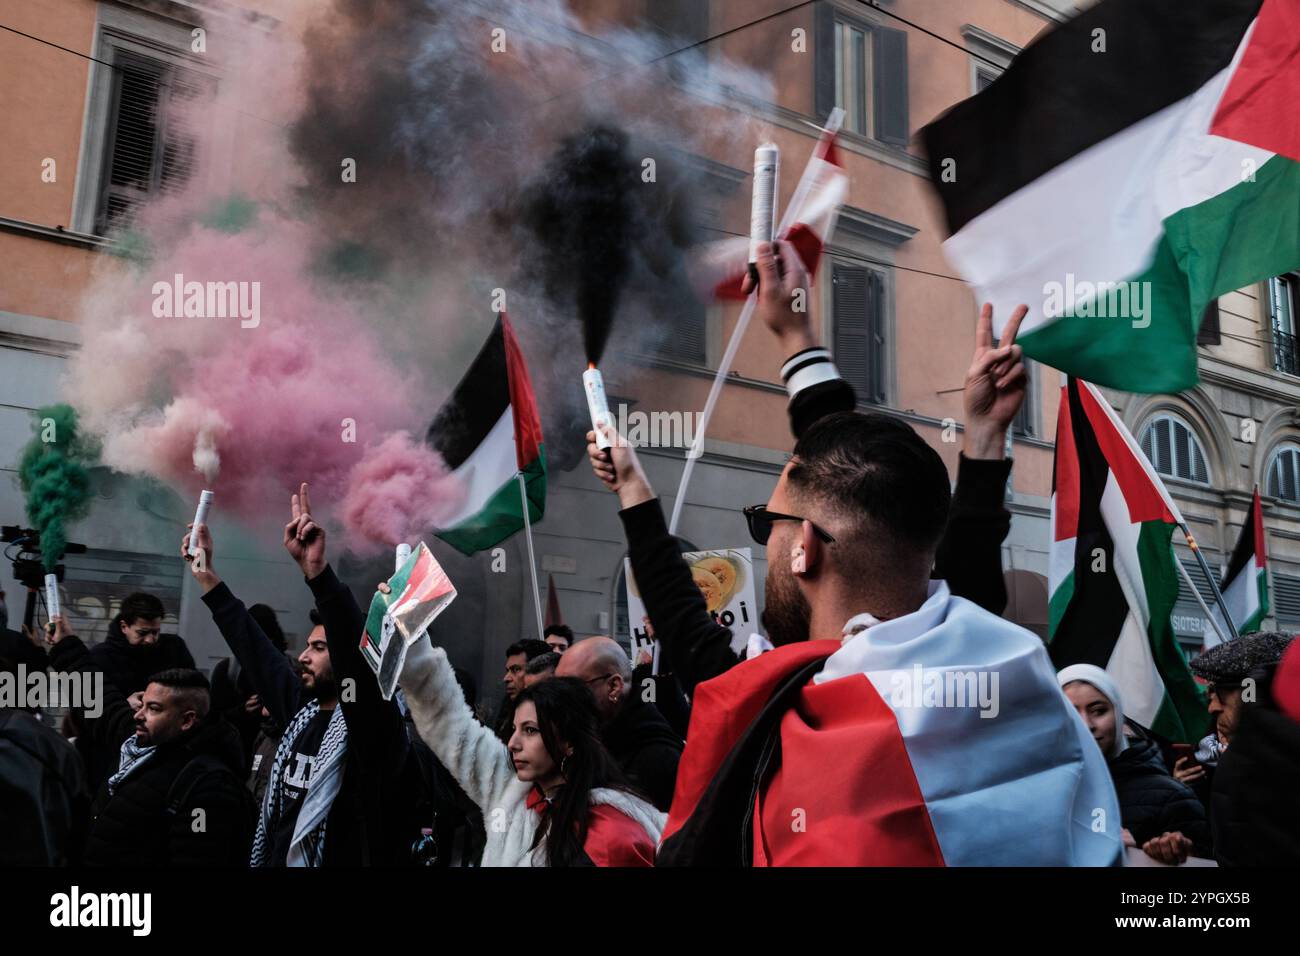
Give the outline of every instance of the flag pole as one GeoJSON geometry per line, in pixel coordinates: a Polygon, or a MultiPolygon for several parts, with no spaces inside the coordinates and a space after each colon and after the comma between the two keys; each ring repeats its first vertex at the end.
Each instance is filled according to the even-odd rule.
{"type": "MultiPolygon", "coordinates": [[[[1222,613],[1225,625],[1230,632],[1232,640],[1239,637],[1235,623],[1232,619],[1218,585],[1216,578],[1211,572],[1188,525],[1184,522],[1180,522],[1179,526],[1185,536],[1189,547],[1197,559],[1202,571],[1210,585],[1218,607],[1222,613]]],[[[1221,640],[1226,640],[1221,630],[1215,622],[1215,629],[1219,633],[1221,640]]],[[[1193,587],[1193,593],[1200,599],[1199,592],[1193,587]]],[[[1210,614],[1210,618],[1213,624],[1213,618],[1210,614]]],[[[1177,562],[1180,567],[1182,562],[1177,562]]]]}
{"type": "Polygon", "coordinates": [[[523,517],[525,525],[528,559],[528,568],[534,602],[538,640],[544,640],[544,629],[539,590],[536,573],[533,539],[532,537],[529,504],[527,496],[525,479],[522,472],[517,472],[517,478],[520,490],[523,517]]]}
{"type": "Polygon", "coordinates": [[[1227,639],[1219,625],[1194,583],[1189,573],[1175,555],[1175,563],[1189,588],[1200,606],[1221,642],[1226,642],[1227,639]]]}
{"type": "MultiPolygon", "coordinates": [[[[711,417],[740,345],[757,305],[756,289],[748,297],[720,362],[699,420],[691,446],[687,454],[669,524],[669,534],[676,534],[688,487],[695,463],[702,453],[704,439],[711,417]]],[[[792,224],[791,220],[801,207],[813,184],[805,172],[802,176],[775,232],[777,236],[783,235],[792,224]]],[[[844,112],[837,106],[831,112],[822,130],[824,134],[836,135],[842,123],[844,112]]]]}

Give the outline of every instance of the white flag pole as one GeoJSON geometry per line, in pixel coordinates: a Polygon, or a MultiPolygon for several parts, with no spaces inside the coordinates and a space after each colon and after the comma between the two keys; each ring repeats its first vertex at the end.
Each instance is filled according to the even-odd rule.
{"type": "Polygon", "coordinates": [[[1206,618],[1218,636],[1221,643],[1226,642],[1227,638],[1214,617],[1182,562],[1175,555],[1174,561],[1189,588],[1206,616],[1206,618]]]}
{"type": "Polygon", "coordinates": [[[544,639],[544,627],[539,588],[536,572],[534,549],[525,479],[522,472],[516,472],[520,490],[522,511],[525,527],[528,557],[528,574],[532,588],[536,618],[536,623],[539,641],[544,639]]]}
{"type": "MultiPolygon", "coordinates": [[[[704,438],[713,412],[757,303],[757,296],[751,294],[746,301],[718,368],[699,421],[693,441],[686,458],[669,525],[669,533],[676,533],[695,462],[702,453],[704,438]]],[[[779,237],[792,225],[791,220],[801,209],[813,182],[806,169],[775,232],[779,237]]],[[[837,107],[831,112],[823,132],[833,135],[838,131],[843,119],[843,111],[837,107]]]]}

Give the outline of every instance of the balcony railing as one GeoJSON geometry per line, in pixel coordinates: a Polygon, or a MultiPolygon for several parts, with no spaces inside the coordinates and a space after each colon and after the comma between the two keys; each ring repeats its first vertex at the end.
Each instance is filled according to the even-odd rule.
{"type": "Polygon", "coordinates": [[[1273,332],[1274,354],[1275,369],[1282,372],[1293,375],[1300,375],[1300,345],[1296,336],[1274,328],[1273,332]]]}

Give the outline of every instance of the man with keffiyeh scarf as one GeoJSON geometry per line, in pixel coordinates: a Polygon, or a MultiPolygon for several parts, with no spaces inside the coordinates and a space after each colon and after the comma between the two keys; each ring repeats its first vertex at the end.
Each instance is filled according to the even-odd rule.
{"type": "Polygon", "coordinates": [[[417,817],[423,786],[397,703],[384,700],[358,649],[365,617],[348,588],[337,578],[325,559],[325,531],[313,519],[305,483],[292,498],[292,519],[285,528],[284,545],[301,568],[316,601],[315,626],[300,659],[304,669],[301,678],[212,568],[212,539],[206,526],[198,527],[196,539],[204,557],[196,561],[188,556],[189,534],[181,547],[217,625],[272,717],[287,727],[276,752],[250,856],[251,866],[318,866],[395,865],[410,862],[410,849],[422,828],[434,825],[417,817]]]}

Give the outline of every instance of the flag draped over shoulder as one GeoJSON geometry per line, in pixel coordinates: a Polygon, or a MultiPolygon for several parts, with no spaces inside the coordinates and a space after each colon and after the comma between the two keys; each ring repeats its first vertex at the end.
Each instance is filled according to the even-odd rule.
{"type": "Polygon", "coordinates": [[[1300,38],[1300,5],[1291,0],[1104,0],[1027,47],[1006,72],[980,94],[961,103],[922,131],[934,185],[945,209],[950,235],[944,246],[947,256],[981,301],[991,301],[1000,323],[1022,302],[1031,307],[1017,339],[1030,357],[1101,385],[1145,393],[1181,391],[1197,383],[1196,337],[1207,303],[1223,293],[1300,267],[1300,38]]]}
{"type": "MultiPolygon", "coordinates": [[[[1266,538],[1264,530],[1261,499],[1257,487],[1254,492],[1250,508],[1220,586],[1220,590],[1239,634],[1251,633],[1258,630],[1270,607],[1267,576],[1266,538]]],[[[1206,634],[1206,649],[1220,643],[1218,633],[1212,630],[1206,634]]],[[[1222,612],[1216,607],[1211,610],[1222,626],[1222,612]]]]}
{"type": "MultiPolygon", "coordinates": [[[[840,160],[836,143],[843,112],[837,109],[828,120],[792,196],[778,231],[778,238],[790,242],[809,275],[815,275],[823,248],[833,232],[840,209],[847,197],[849,180],[840,160]]],[[[709,244],[691,273],[704,298],[727,300],[745,300],[742,283],[747,270],[749,237],[739,237],[709,244]]]]}
{"type": "Polygon", "coordinates": [[[546,487],[546,458],[536,401],[524,359],[507,316],[502,314],[485,344],[429,428],[426,441],[437,450],[468,493],[459,511],[444,522],[436,535],[466,555],[491,547],[522,529],[525,521],[517,474],[525,477],[530,523],[543,517],[546,487]]]}
{"type": "Polygon", "coordinates": [[[1091,385],[1071,377],[1062,388],[1056,440],[1051,522],[1053,531],[1049,578],[1049,649],[1056,668],[1085,662],[1104,668],[1117,683],[1126,715],[1173,741],[1197,740],[1208,719],[1205,703],[1175,639],[1171,619],[1180,581],[1170,538],[1182,519],[1167,490],[1105,398],[1091,385]]]}

